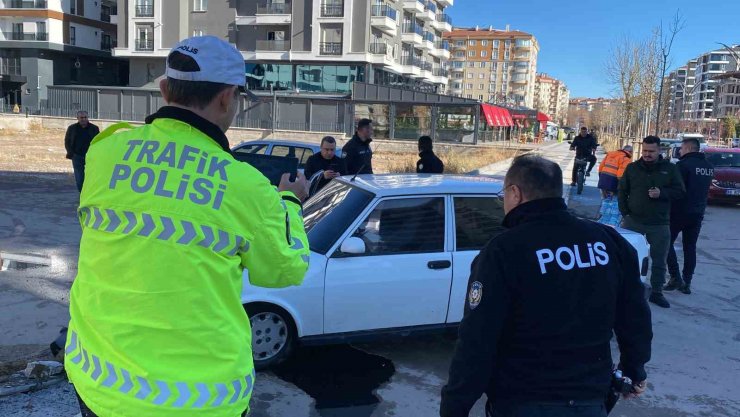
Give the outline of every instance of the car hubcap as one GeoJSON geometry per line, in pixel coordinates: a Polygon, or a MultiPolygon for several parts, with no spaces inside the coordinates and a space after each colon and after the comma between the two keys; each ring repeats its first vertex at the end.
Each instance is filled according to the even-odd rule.
{"type": "Polygon", "coordinates": [[[287,342],[288,332],[287,325],[280,315],[270,312],[265,312],[254,315],[250,319],[252,330],[252,348],[254,358],[260,360],[267,360],[277,355],[285,346],[287,342]]]}

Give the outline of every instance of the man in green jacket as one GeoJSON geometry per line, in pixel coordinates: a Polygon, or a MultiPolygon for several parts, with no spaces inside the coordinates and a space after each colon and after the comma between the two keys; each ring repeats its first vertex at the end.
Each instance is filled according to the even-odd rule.
{"type": "Polygon", "coordinates": [[[620,181],[618,197],[620,211],[624,217],[623,227],[645,235],[650,245],[650,253],[652,265],[651,278],[652,293],[649,301],[663,308],[669,308],[670,304],[662,294],[666,271],[666,263],[670,242],[670,202],[684,197],[685,188],[679,171],[675,165],[666,160],[659,158],[660,150],[660,138],[653,136],[648,136],[642,142],[642,158],[628,165],[620,181]]]}

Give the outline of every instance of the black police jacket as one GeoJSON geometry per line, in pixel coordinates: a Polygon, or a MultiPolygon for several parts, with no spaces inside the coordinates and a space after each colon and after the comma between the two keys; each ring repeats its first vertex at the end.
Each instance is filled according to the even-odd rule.
{"type": "Polygon", "coordinates": [[[348,143],[343,146],[343,151],[347,169],[347,175],[368,174],[373,174],[372,159],[372,149],[370,148],[371,138],[364,142],[355,134],[348,143]]]}
{"type": "Polygon", "coordinates": [[[442,174],[444,170],[444,165],[442,161],[435,155],[433,151],[424,151],[419,153],[420,158],[417,162],[416,167],[416,173],[437,174],[442,174]]]}
{"type": "Polygon", "coordinates": [[[605,399],[610,385],[612,364],[610,341],[614,330],[621,352],[620,362],[625,374],[636,382],[646,380],[644,364],[650,360],[652,333],[650,310],[644,296],[636,251],[614,228],[589,221],[579,219],[568,213],[563,199],[545,199],[528,202],[514,209],[505,217],[504,224],[509,230],[493,238],[473,262],[465,311],[447,385],[443,388],[440,415],[444,417],[467,416],[471,408],[484,392],[492,402],[600,401],[605,399]]]}
{"type": "Polygon", "coordinates": [[[709,190],[714,174],[714,166],[706,160],[705,154],[700,152],[691,152],[681,157],[677,165],[679,171],[686,189],[686,193],[684,198],[674,201],[671,206],[671,219],[689,216],[699,216],[703,215],[706,209],[709,190]]]}

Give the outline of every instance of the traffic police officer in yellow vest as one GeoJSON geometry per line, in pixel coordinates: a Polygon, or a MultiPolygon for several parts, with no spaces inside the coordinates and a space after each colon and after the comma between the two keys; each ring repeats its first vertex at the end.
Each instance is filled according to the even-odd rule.
{"type": "Polygon", "coordinates": [[[106,417],[179,416],[238,417],[247,411],[255,380],[249,320],[240,301],[243,268],[253,285],[275,288],[301,284],[310,261],[300,204],[306,197],[306,180],[301,176],[293,183],[286,174],[277,191],[259,171],[232,158],[226,134],[238,109],[239,88],[245,85],[243,56],[232,46],[216,37],[204,36],[184,40],[172,49],[167,59],[166,76],[159,85],[167,105],[147,118],[145,126],[115,125],[100,133],[93,141],[87,157],[88,176],[81,194],[79,217],[83,228],[78,271],[70,296],[70,320],[65,359],[65,369],[80,398],[83,415],[106,417]]]}

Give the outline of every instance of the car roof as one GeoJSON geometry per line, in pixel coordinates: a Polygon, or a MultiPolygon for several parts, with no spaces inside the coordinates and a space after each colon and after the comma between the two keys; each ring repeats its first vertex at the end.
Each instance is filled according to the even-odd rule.
{"type": "Polygon", "coordinates": [[[448,194],[498,194],[503,188],[503,177],[472,175],[441,175],[419,174],[383,174],[379,175],[358,175],[353,182],[351,176],[343,176],[338,180],[371,192],[379,197],[410,195],[448,194]]]}
{"type": "Polygon", "coordinates": [[[234,147],[237,148],[245,145],[262,144],[282,145],[286,146],[301,147],[313,149],[320,149],[320,145],[311,143],[297,141],[281,140],[257,140],[253,141],[248,141],[242,142],[234,147]]]}
{"type": "Polygon", "coordinates": [[[705,154],[706,153],[740,153],[740,148],[735,148],[713,147],[708,147],[704,149],[705,154]]]}

